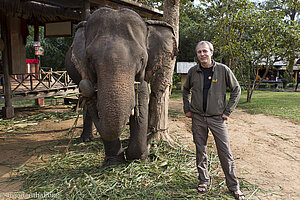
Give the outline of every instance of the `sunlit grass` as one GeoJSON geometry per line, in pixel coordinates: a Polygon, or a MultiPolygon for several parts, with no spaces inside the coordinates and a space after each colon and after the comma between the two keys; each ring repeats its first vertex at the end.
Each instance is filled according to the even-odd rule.
{"type": "Polygon", "coordinates": [[[283,118],[292,120],[300,124],[300,92],[284,92],[262,91],[255,91],[252,98],[251,102],[249,103],[246,102],[246,92],[242,92],[241,98],[239,102],[238,107],[252,114],[256,114],[260,113],[268,115],[278,116],[283,118]]]}

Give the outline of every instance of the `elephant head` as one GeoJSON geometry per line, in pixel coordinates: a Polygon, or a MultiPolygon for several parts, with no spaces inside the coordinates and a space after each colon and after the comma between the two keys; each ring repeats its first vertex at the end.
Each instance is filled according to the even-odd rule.
{"type": "Polygon", "coordinates": [[[119,138],[130,116],[132,110],[136,107],[134,117],[130,118],[132,127],[130,144],[128,148],[130,152],[128,157],[135,158],[139,158],[146,154],[147,150],[146,140],[147,128],[148,106],[148,90],[147,83],[152,75],[159,67],[165,55],[174,56],[177,51],[173,29],[170,25],[162,22],[150,21],[146,22],[135,12],[129,9],[123,9],[115,10],[108,8],[100,8],[90,15],[86,22],[81,23],[75,35],[74,41],[66,59],[66,65],[71,66],[82,79],[79,84],[80,92],[87,98],[88,112],[104,142],[106,154],[113,155],[111,154],[119,155],[121,150],[119,138]],[[140,82],[138,92],[135,91],[134,82],[140,82]]]}

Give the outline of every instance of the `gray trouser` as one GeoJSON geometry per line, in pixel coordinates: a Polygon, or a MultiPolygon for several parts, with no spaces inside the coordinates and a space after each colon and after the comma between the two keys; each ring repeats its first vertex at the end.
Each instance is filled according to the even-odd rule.
{"type": "Polygon", "coordinates": [[[235,191],[239,189],[239,184],[238,180],[236,176],[236,169],[233,156],[230,149],[228,133],[226,125],[224,121],[221,116],[204,117],[197,114],[193,113],[192,122],[192,129],[194,142],[196,146],[196,162],[197,168],[199,175],[200,184],[209,184],[208,163],[208,158],[206,150],[207,149],[208,129],[210,129],[213,134],[222,168],[226,178],[226,185],[230,191],[235,191]]]}

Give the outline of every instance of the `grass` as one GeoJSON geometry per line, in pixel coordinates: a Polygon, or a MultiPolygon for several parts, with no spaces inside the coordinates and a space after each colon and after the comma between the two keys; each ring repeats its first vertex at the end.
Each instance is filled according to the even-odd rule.
{"type": "Polygon", "coordinates": [[[249,113],[253,114],[257,114],[261,113],[267,115],[278,116],[282,118],[291,120],[297,123],[300,123],[300,92],[283,92],[263,91],[255,91],[252,98],[251,102],[249,103],[246,102],[246,92],[242,92],[241,98],[237,107],[243,109],[249,113]]]}
{"type": "MultiPolygon", "coordinates": [[[[210,147],[209,158],[209,169],[211,176],[211,184],[208,193],[203,195],[196,192],[196,186],[198,183],[197,172],[195,166],[195,152],[178,147],[174,148],[164,142],[158,143],[152,143],[147,163],[138,160],[115,166],[105,168],[101,168],[101,164],[104,159],[104,149],[103,144],[100,138],[97,136],[95,142],[85,143],[81,143],[73,139],[70,146],[68,146],[69,141],[64,138],[51,146],[62,146],[60,152],[54,150],[52,155],[46,158],[39,159],[32,163],[28,163],[16,169],[17,176],[11,180],[17,180],[24,181],[23,188],[20,194],[37,194],[44,195],[45,199],[233,199],[233,196],[228,192],[221,169],[218,157],[210,147]],[[63,150],[68,147],[67,153],[63,150]]],[[[241,179],[240,182],[242,190],[249,196],[255,197],[260,190],[257,186],[250,184],[246,181],[241,179]]],[[[126,148],[129,131],[126,129],[122,137],[122,145],[126,148]]],[[[38,120],[47,118],[38,116],[29,118],[38,120]]],[[[61,118],[70,118],[69,114],[65,113],[66,116],[61,118]]],[[[209,146],[213,147],[215,143],[210,143],[209,146]]],[[[179,113],[172,113],[176,117],[179,113]]],[[[33,152],[37,149],[31,149],[33,152]]]]}
{"type": "MultiPolygon", "coordinates": [[[[28,100],[22,100],[14,101],[12,102],[13,106],[18,107],[29,107],[34,106],[36,105],[35,100],[36,99],[30,99],[28,100]]],[[[58,96],[56,97],[45,97],[44,100],[45,105],[49,105],[53,104],[62,103],[63,101],[63,96],[58,96]]],[[[2,104],[0,104],[1,107],[5,106],[3,102],[2,104]]]]}
{"type": "MultiPolygon", "coordinates": [[[[180,148],[173,148],[165,143],[156,143],[151,149],[148,162],[141,162],[137,160],[116,166],[101,168],[100,164],[103,160],[104,151],[101,139],[95,141],[87,144],[73,142],[67,154],[62,159],[62,154],[57,154],[49,157],[47,161],[27,165],[22,167],[17,170],[19,175],[17,178],[21,180],[25,180],[24,187],[24,191],[28,194],[38,193],[51,195],[59,199],[233,199],[233,196],[227,191],[224,179],[220,174],[219,162],[216,155],[211,152],[209,153],[210,161],[210,168],[212,183],[208,193],[203,195],[196,192],[197,178],[197,173],[194,165],[195,161],[195,156],[193,152],[180,148]]],[[[255,194],[259,189],[243,180],[240,180],[242,189],[246,192],[248,196],[253,193],[255,194]]]]}
{"type": "Polygon", "coordinates": [[[170,98],[173,99],[177,99],[182,98],[182,91],[180,90],[172,90],[171,93],[170,98]]]}
{"type": "Polygon", "coordinates": [[[8,132],[12,132],[19,129],[22,129],[27,126],[33,125],[37,125],[39,123],[38,122],[51,120],[55,122],[57,122],[74,118],[77,116],[75,112],[72,112],[71,110],[67,112],[39,112],[39,113],[21,117],[9,119],[0,119],[0,131],[8,132]]]}

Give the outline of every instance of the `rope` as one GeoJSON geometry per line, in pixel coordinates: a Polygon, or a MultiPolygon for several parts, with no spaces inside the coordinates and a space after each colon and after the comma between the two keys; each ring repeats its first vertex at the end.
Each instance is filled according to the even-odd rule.
{"type": "Polygon", "coordinates": [[[79,97],[76,107],[76,110],[75,110],[77,114],[77,116],[72,126],[68,131],[67,135],[70,135],[70,138],[67,146],[62,156],[61,157],[62,160],[66,155],[69,150],[69,149],[71,145],[71,143],[75,134],[75,128],[76,128],[80,113],[79,110],[80,107],[82,108],[83,107],[85,103],[85,99],[83,99],[83,101],[81,105],[81,107],[80,105],[80,101],[82,98],[83,97],[79,97]]]}

